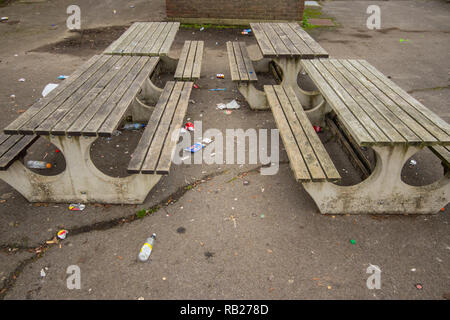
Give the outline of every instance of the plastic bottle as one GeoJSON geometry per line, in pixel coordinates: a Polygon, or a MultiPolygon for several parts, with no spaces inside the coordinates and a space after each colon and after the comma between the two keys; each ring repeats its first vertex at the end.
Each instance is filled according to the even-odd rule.
{"type": "Polygon", "coordinates": [[[156,239],[156,235],[154,232],[151,237],[147,239],[147,241],[142,247],[139,253],[138,257],[140,261],[144,262],[148,260],[152,251],[154,240],[156,239]]]}
{"type": "Polygon", "coordinates": [[[28,168],[39,169],[48,169],[52,167],[52,165],[53,164],[42,161],[29,160],[28,162],[27,160],[27,166],[28,168]]]}
{"type": "Polygon", "coordinates": [[[139,130],[140,128],[144,128],[146,125],[142,123],[128,123],[124,125],[122,129],[125,130],[139,130]]]}

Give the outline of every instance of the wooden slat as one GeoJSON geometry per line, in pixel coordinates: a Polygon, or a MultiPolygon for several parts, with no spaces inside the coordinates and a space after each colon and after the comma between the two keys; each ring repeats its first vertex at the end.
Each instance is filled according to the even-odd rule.
{"type": "Polygon", "coordinates": [[[60,84],[45,97],[31,106],[28,110],[7,126],[3,131],[7,134],[17,134],[21,126],[25,124],[37,113],[44,108],[53,100],[68,88],[73,89],[72,84],[77,81],[79,77],[89,70],[91,66],[95,64],[102,56],[98,55],[95,55],[73,73],[71,74],[69,78],[65,80],[60,84]]]}
{"type": "Polygon", "coordinates": [[[277,33],[275,32],[270,23],[260,23],[261,26],[275,50],[278,56],[289,56],[292,54],[283,42],[277,33]]]}
{"type": "Polygon", "coordinates": [[[310,181],[311,177],[308,170],[304,160],[301,154],[291,130],[285,116],[277,96],[272,86],[265,85],[264,89],[276,123],[279,130],[288,155],[290,161],[290,165],[294,173],[294,175],[297,181],[310,181]]]}
{"type": "Polygon", "coordinates": [[[446,167],[450,168],[450,147],[439,146],[437,145],[435,146],[431,146],[429,147],[433,153],[434,153],[441,159],[443,163],[446,167]]]}
{"type": "MultiPolygon", "coordinates": [[[[326,79],[353,113],[368,130],[372,137],[380,144],[391,144],[391,140],[379,126],[380,122],[384,120],[372,107],[353,87],[337,70],[333,65],[329,63],[328,59],[317,61],[315,66],[321,66],[317,69],[322,72],[326,70],[330,74],[332,75],[334,79],[328,78],[326,79]]],[[[384,123],[389,127],[391,127],[388,123],[384,123]]]]}
{"type": "Polygon", "coordinates": [[[198,41],[197,44],[197,48],[194,66],[192,72],[192,79],[199,79],[201,75],[201,70],[203,55],[204,46],[204,42],[202,41],[198,41]]]}
{"type": "MultiPolygon", "coordinates": [[[[289,87],[284,89],[289,100],[293,108],[293,110],[306,135],[323,170],[327,178],[327,181],[338,181],[341,177],[336,168],[320,139],[314,129],[298,99],[292,87],[289,87]]],[[[314,177],[312,174],[313,179],[314,181],[314,177]]]]}
{"type": "Polygon", "coordinates": [[[321,74],[315,67],[312,62],[314,60],[302,60],[302,63],[305,69],[317,87],[336,113],[342,120],[345,127],[354,137],[359,146],[374,144],[374,140],[353,114],[342,101],[321,74]]]}
{"type": "Polygon", "coordinates": [[[164,29],[161,32],[159,36],[154,43],[150,51],[151,51],[151,55],[159,55],[159,52],[164,42],[170,31],[172,24],[173,23],[165,23],[164,29]]]}
{"type": "Polygon", "coordinates": [[[0,145],[10,137],[11,136],[6,134],[0,133],[0,134],[0,145]]]}
{"type": "Polygon", "coordinates": [[[141,172],[144,173],[154,173],[156,169],[157,164],[159,160],[165,139],[168,133],[170,125],[172,121],[174,113],[176,109],[184,83],[185,82],[176,82],[174,89],[168,102],[166,108],[159,125],[155,134],[154,141],[151,145],[145,160],[144,161],[141,172]]]}
{"type": "Polygon", "coordinates": [[[117,89],[123,80],[140,58],[141,57],[131,57],[128,61],[119,71],[114,77],[112,81],[108,84],[98,97],[91,103],[90,107],[85,110],[74,122],[66,131],[66,135],[72,135],[76,136],[81,135],[82,131],[92,118],[103,105],[107,103],[111,103],[113,93],[117,91],[117,89]]]}
{"type": "Polygon", "coordinates": [[[63,92],[50,102],[46,107],[42,109],[29,121],[19,129],[19,134],[34,134],[34,130],[63,103],[68,99],[91,77],[110,59],[113,57],[109,56],[102,56],[92,67],[87,70],[87,72],[80,76],[75,83],[74,83],[63,92]]]}
{"type": "Polygon", "coordinates": [[[168,53],[172,44],[179,29],[180,23],[178,22],[173,22],[171,26],[171,28],[159,51],[159,55],[162,56],[166,56],[168,53]]]}
{"type": "Polygon", "coordinates": [[[119,102],[98,131],[98,136],[111,136],[121,122],[130,105],[142,86],[144,81],[148,80],[150,75],[154,70],[159,61],[159,57],[151,57],[147,62],[119,102]]]}
{"type": "Polygon", "coordinates": [[[139,173],[141,169],[150,147],[154,139],[155,134],[158,127],[160,123],[162,116],[165,112],[166,107],[173,90],[175,86],[175,82],[171,81],[168,81],[151,115],[151,117],[138,144],[138,145],[133,153],[129,164],[127,170],[130,173],[139,173]]]}
{"type": "Polygon", "coordinates": [[[20,156],[22,152],[28,148],[31,144],[35,142],[38,136],[34,135],[29,135],[25,136],[18,136],[19,140],[14,137],[15,144],[12,146],[4,153],[0,157],[0,170],[6,170],[12,162],[20,156]]]}
{"type": "Polygon", "coordinates": [[[112,54],[119,54],[121,55],[126,54],[125,51],[126,47],[139,35],[139,31],[144,27],[143,23],[139,22],[137,22],[135,28],[129,32],[127,32],[127,35],[115,49],[116,50],[113,50],[112,54]]]}
{"type": "Polygon", "coordinates": [[[183,80],[190,79],[191,79],[192,75],[192,71],[196,54],[197,46],[197,41],[192,41],[194,42],[191,42],[190,48],[187,59],[185,67],[183,74],[183,80]]]}
{"type": "Polygon", "coordinates": [[[119,56],[115,56],[110,59],[74,93],[62,104],[58,106],[56,110],[55,110],[34,130],[36,134],[45,135],[49,135],[51,130],[68,112],[72,112],[72,108],[78,103],[85,98],[92,89],[98,88],[98,82],[102,80],[105,75],[114,65],[120,58],[119,56]]]}
{"type": "Polygon", "coordinates": [[[153,23],[149,23],[149,28],[139,43],[134,49],[132,53],[132,55],[140,55],[141,52],[144,47],[151,38],[156,31],[158,27],[159,24],[156,22],[151,22],[153,23]]]}
{"type": "Polygon", "coordinates": [[[65,135],[67,131],[70,127],[86,109],[91,107],[91,105],[94,101],[101,104],[98,100],[99,96],[121,69],[129,60],[129,57],[120,57],[118,61],[108,72],[87,95],[74,106],[70,112],[66,113],[64,117],[58,121],[58,122],[51,130],[51,135],[65,135]]]}
{"type": "Polygon", "coordinates": [[[10,135],[0,146],[0,157],[2,156],[24,136],[20,135],[10,135]]]}
{"type": "Polygon", "coordinates": [[[413,111],[410,113],[415,115],[416,120],[420,123],[432,134],[437,138],[442,141],[450,139],[450,125],[414,98],[385,76],[374,67],[364,60],[356,60],[381,81],[383,88],[389,88],[388,92],[389,96],[395,96],[403,98],[395,101],[401,101],[401,105],[413,111]]]}
{"type": "MultiPolygon", "coordinates": [[[[413,133],[409,127],[405,125],[401,119],[401,114],[394,113],[388,108],[376,97],[367,89],[374,85],[370,82],[350,64],[345,60],[337,60],[333,59],[331,62],[352,84],[367,100],[390,124],[394,128],[400,133],[404,141],[415,143],[423,141],[413,133]]],[[[392,138],[391,140],[403,143],[403,141],[392,138]]],[[[394,137],[394,133],[390,133],[390,137],[394,137]]]]}
{"type": "Polygon", "coordinates": [[[300,36],[294,31],[289,24],[285,23],[278,23],[279,28],[286,34],[290,41],[291,41],[298,51],[301,58],[306,59],[310,59],[315,57],[315,56],[311,50],[306,44],[300,36]]]}
{"type": "Polygon", "coordinates": [[[297,33],[308,46],[311,50],[316,58],[328,58],[329,56],[328,52],[325,51],[308,33],[302,29],[298,23],[289,23],[290,27],[297,33]]]}
{"type": "Polygon", "coordinates": [[[152,46],[153,48],[155,42],[158,38],[160,35],[166,24],[165,22],[159,22],[155,31],[149,38],[147,42],[141,50],[142,51],[135,53],[138,55],[150,55],[154,54],[152,51],[152,46]]]}
{"type": "Polygon", "coordinates": [[[124,49],[124,55],[133,55],[134,52],[137,51],[137,46],[141,44],[141,43],[145,41],[147,35],[153,24],[154,23],[141,23],[141,27],[136,36],[124,49]]]}
{"type": "Polygon", "coordinates": [[[254,71],[253,65],[250,59],[247,48],[245,42],[239,42],[239,45],[241,50],[242,58],[244,62],[245,66],[249,79],[249,81],[256,81],[258,80],[256,74],[255,69],[254,71]]]}
{"type": "Polygon", "coordinates": [[[190,48],[192,41],[185,41],[184,45],[181,52],[178,64],[176,69],[174,78],[177,79],[182,79],[184,72],[185,67],[187,60],[188,55],[190,50],[190,48]]]}
{"type": "Polygon", "coordinates": [[[133,23],[125,32],[108,47],[103,53],[106,54],[112,54],[112,53],[125,38],[136,28],[138,24],[137,23],[133,23]]]}
{"type": "MultiPolygon", "coordinates": [[[[294,114],[293,108],[282,86],[273,86],[275,92],[289,127],[289,129],[293,134],[296,144],[294,147],[299,149],[311,177],[311,181],[325,181],[326,176],[310,144],[307,136],[304,131],[303,124],[300,123],[297,117],[298,115],[294,114]]],[[[310,122],[308,126],[312,126],[310,122]]]]}
{"type": "Polygon", "coordinates": [[[232,42],[229,41],[226,43],[229,61],[230,70],[232,79],[232,81],[238,81],[242,80],[240,78],[239,72],[237,67],[237,63],[235,55],[234,48],[232,42]]]}
{"type": "Polygon", "coordinates": [[[424,128],[425,123],[419,123],[418,120],[422,117],[419,117],[415,111],[410,108],[404,106],[404,100],[400,101],[396,95],[392,94],[387,87],[382,85],[378,79],[374,79],[373,75],[365,68],[361,65],[355,60],[347,60],[371,82],[377,87],[376,96],[388,107],[394,112],[400,112],[404,114],[404,117],[402,117],[402,121],[420,138],[425,142],[435,142],[438,140],[433,135],[424,128]]]}
{"type": "Polygon", "coordinates": [[[94,116],[85,127],[83,130],[82,135],[91,136],[96,136],[99,129],[105,120],[116,107],[117,104],[128,89],[134,80],[141,71],[146,63],[149,59],[149,57],[139,57],[138,61],[128,73],[116,90],[112,93],[110,97],[107,101],[97,112],[94,116]]]}
{"type": "Polygon", "coordinates": [[[271,26],[276,33],[289,51],[291,55],[300,55],[301,53],[294,44],[290,38],[284,31],[284,30],[280,28],[280,24],[274,23],[272,23],[271,26]]]}
{"type": "Polygon", "coordinates": [[[185,82],[183,89],[180,95],[180,99],[178,102],[177,108],[170,127],[169,132],[166,138],[164,146],[156,169],[156,174],[168,174],[169,172],[174,153],[179,136],[179,131],[182,125],[186,112],[189,103],[189,99],[193,86],[193,82],[185,82]]]}
{"type": "Polygon", "coordinates": [[[276,50],[273,47],[266,34],[265,34],[263,29],[260,23],[250,23],[250,25],[255,36],[257,40],[259,46],[263,55],[269,57],[273,57],[277,56],[276,50]]]}
{"type": "Polygon", "coordinates": [[[233,42],[233,46],[235,54],[237,65],[237,69],[238,69],[241,81],[247,81],[250,79],[249,78],[245,64],[243,58],[241,50],[241,47],[240,47],[238,42],[233,42]]]}

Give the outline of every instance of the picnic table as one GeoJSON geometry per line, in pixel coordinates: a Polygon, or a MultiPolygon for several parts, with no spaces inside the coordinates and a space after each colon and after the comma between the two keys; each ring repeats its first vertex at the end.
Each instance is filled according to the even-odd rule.
{"type": "Polygon", "coordinates": [[[307,59],[328,58],[329,54],[297,23],[250,23],[251,27],[263,56],[263,59],[269,59],[275,62],[282,72],[282,80],[281,85],[292,87],[296,93],[305,109],[313,107],[312,103],[317,99],[314,98],[320,94],[316,91],[307,91],[297,86],[297,80],[299,72],[303,69],[301,61],[307,59]]]}
{"type": "MultiPolygon", "coordinates": [[[[350,135],[359,146],[372,148],[376,156],[376,165],[370,177],[355,186],[340,186],[328,181],[317,182],[306,181],[302,184],[316,202],[323,213],[435,213],[447,204],[450,198],[450,182],[448,170],[438,182],[425,186],[413,186],[405,184],[401,177],[402,168],[409,158],[425,147],[430,147],[435,151],[450,145],[450,125],[443,120],[398,86],[365,60],[341,59],[317,59],[315,60],[303,60],[302,65],[323,96],[328,109],[316,109],[305,111],[314,119],[319,119],[312,113],[330,114],[335,115],[343,126],[344,131],[350,135]]],[[[442,159],[449,155],[442,153],[442,159]]]]}

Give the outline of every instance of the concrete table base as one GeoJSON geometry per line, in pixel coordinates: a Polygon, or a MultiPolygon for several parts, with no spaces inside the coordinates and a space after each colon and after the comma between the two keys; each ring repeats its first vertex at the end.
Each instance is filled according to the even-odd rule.
{"type": "Polygon", "coordinates": [[[54,176],[43,176],[35,173],[26,168],[21,161],[16,160],[7,171],[0,171],[0,178],[18,191],[30,202],[58,202],[67,203],[71,202],[121,204],[138,204],[143,203],[147,195],[160,179],[162,175],[150,174],[137,174],[121,178],[114,178],[106,175],[98,170],[92,162],[90,155],[90,146],[98,138],[94,137],[77,137],[51,136],[47,139],[59,148],[66,158],[66,168],[64,172],[54,176]]]}
{"type": "Polygon", "coordinates": [[[405,184],[401,179],[401,173],[403,166],[408,159],[422,148],[421,147],[392,146],[388,147],[372,147],[376,155],[376,167],[370,176],[365,180],[355,186],[339,186],[330,182],[306,182],[302,183],[305,189],[313,199],[323,214],[435,214],[450,202],[450,174],[448,170],[441,179],[429,185],[416,187],[405,184]]]}

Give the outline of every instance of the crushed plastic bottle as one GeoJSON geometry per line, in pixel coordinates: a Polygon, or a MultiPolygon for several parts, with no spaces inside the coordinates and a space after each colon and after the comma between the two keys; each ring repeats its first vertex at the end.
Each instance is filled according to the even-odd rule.
{"type": "Polygon", "coordinates": [[[147,124],[139,123],[126,123],[122,128],[122,130],[139,130],[140,128],[144,128],[146,125],[147,124]]]}
{"type": "Polygon", "coordinates": [[[141,262],[144,262],[148,260],[152,251],[154,240],[156,239],[156,235],[154,232],[151,237],[147,239],[147,241],[142,247],[139,253],[138,257],[141,262]]]}
{"type": "Polygon", "coordinates": [[[28,162],[27,160],[27,166],[28,168],[37,169],[50,169],[52,166],[52,164],[44,161],[29,160],[28,162]]]}

